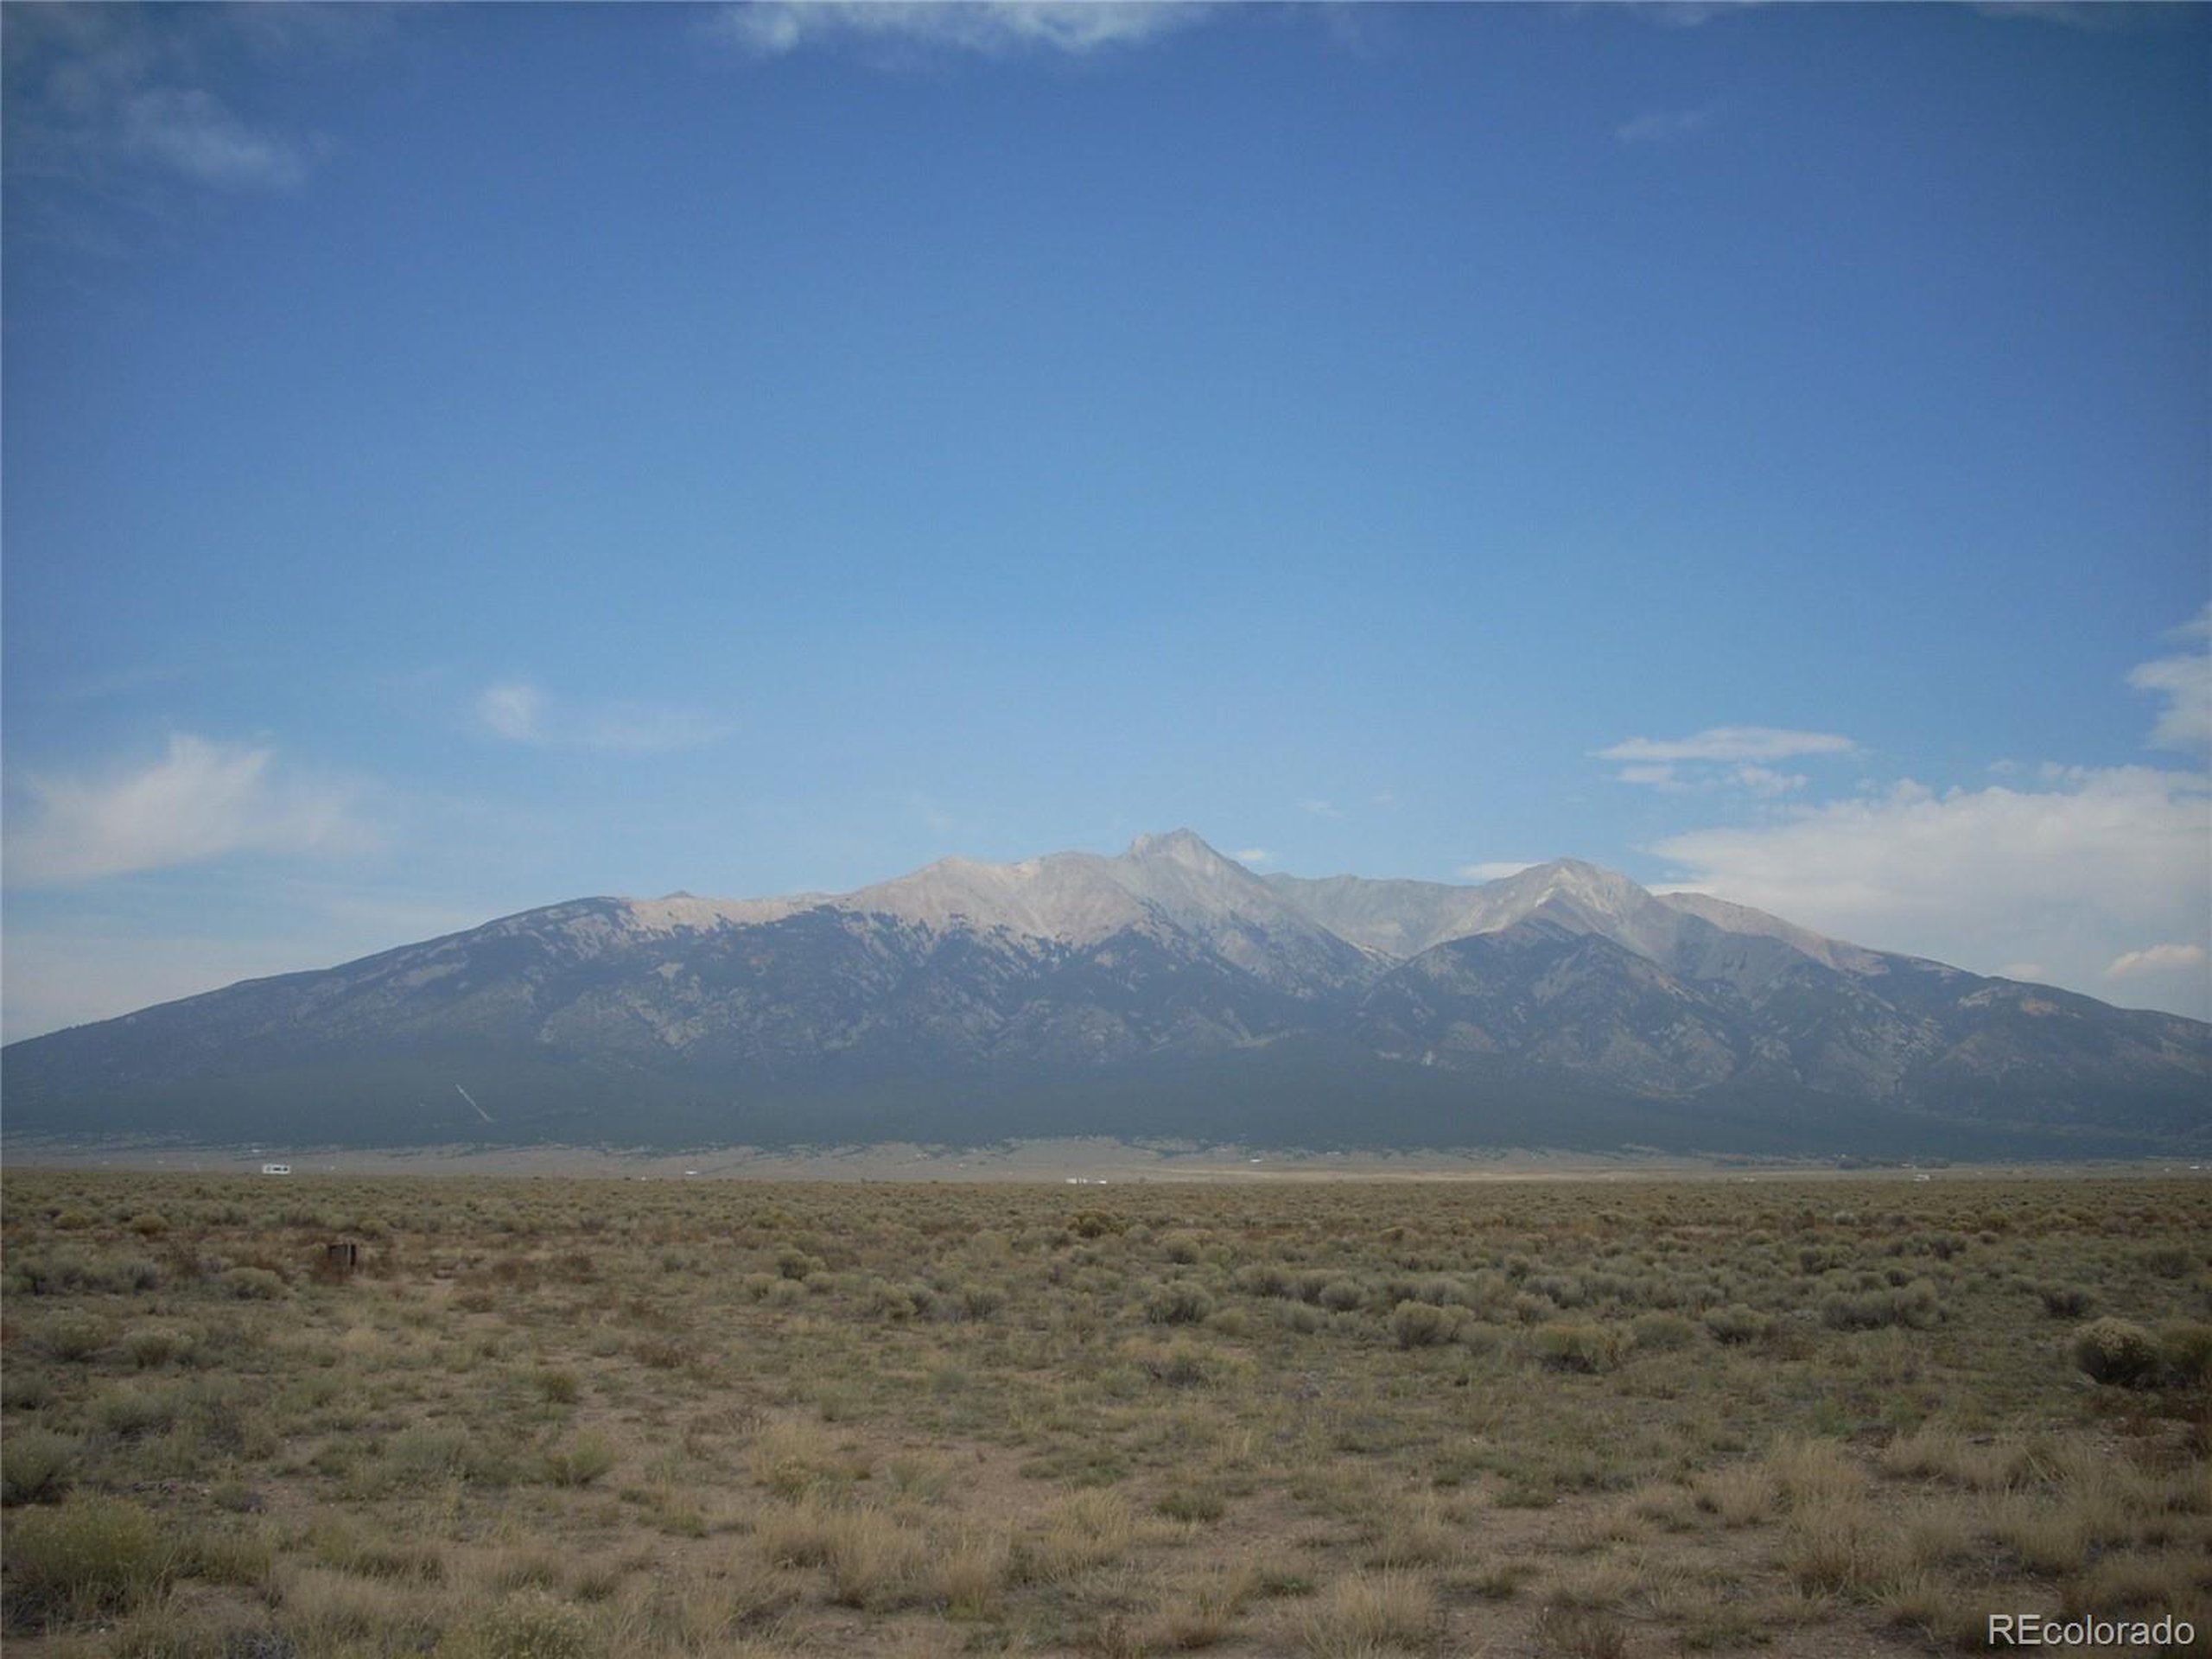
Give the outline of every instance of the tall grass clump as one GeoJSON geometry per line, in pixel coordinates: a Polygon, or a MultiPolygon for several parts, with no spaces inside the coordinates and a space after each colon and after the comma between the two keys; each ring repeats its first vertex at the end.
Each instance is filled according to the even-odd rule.
{"type": "Polygon", "coordinates": [[[27,1630],[66,1620],[85,1621],[121,1614],[167,1582],[173,1560],[151,1514],[130,1501],[108,1497],[85,1497],[22,1516],[9,1527],[7,1615],[11,1626],[27,1630]]]}
{"type": "Polygon", "coordinates": [[[454,1637],[437,1646],[441,1659],[451,1652],[456,1659],[592,1659],[604,1649],[593,1640],[590,1622],[581,1611],[543,1590],[528,1590],[479,1611],[454,1637]]]}
{"type": "Polygon", "coordinates": [[[1410,1573],[1388,1570],[1375,1573],[1356,1573],[1332,1583],[1299,1623],[1300,1648],[1313,1659],[1367,1659],[1382,1652],[1427,1652],[1436,1638],[1439,1612],[1433,1591],[1424,1578],[1410,1573]]]}

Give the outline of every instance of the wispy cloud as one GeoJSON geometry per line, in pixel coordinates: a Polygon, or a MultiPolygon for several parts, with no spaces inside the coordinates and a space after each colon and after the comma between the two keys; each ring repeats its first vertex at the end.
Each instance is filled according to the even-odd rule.
{"type": "Polygon", "coordinates": [[[729,724],[697,709],[666,705],[618,702],[585,711],[577,728],[577,741],[587,748],[639,753],[667,753],[708,747],[728,734],[729,724]]]}
{"type": "Polygon", "coordinates": [[[2139,977],[2175,971],[2202,968],[2209,959],[2206,947],[2197,944],[2169,943],[2124,952],[2112,962],[2103,971],[2108,978],[2139,977]]]}
{"type": "Polygon", "coordinates": [[[1463,879],[1477,882],[1484,882],[1508,878],[1535,867],[1540,861],[1489,861],[1472,863],[1460,867],[1456,873],[1463,879]]]}
{"type": "Polygon", "coordinates": [[[2139,664],[2127,677],[2132,687],[2166,699],[2148,742],[2152,747],[2179,752],[2212,750],[2212,605],[2208,605],[2194,620],[2174,632],[2200,641],[2194,652],[2162,658],[2139,664]]]}
{"type": "Polygon", "coordinates": [[[241,852],[341,855],[372,848],[379,837],[359,816],[357,785],[290,777],[276,767],[275,751],[177,734],[159,760],[97,779],[26,778],[22,786],[29,805],[10,825],[5,845],[5,880],[10,886],[57,885],[197,863],[241,852]]]}
{"type": "Polygon", "coordinates": [[[1756,764],[1736,766],[1729,775],[1730,780],[1755,793],[1765,796],[1776,796],[1804,788],[1809,781],[1808,775],[1802,772],[1783,773],[1756,764]]]}
{"type": "Polygon", "coordinates": [[[1693,29],[1720,18],[1740,16],[1766,3],[1770,0],[1643,0],[1625,8],[1627,14],[1671,29],[1693,29]]]}
{"type": "Polygon", "coordinates": [[[1266,848],[1249,848],[1236,851],[1230,855],[1238,862],[1249,867],[1274,861],[1275,855],[1266,848]]]}
{"type": "Polygon", "coordinates": [[[146,159],[197,182],[219,188],[284,190],[296,189],[307,179],[312,154],[310,146],[249,127],[211,93],[200,89],[162,87],[140,92],[128,100],[120,112],[120,139],[126,153],[146,159]]]}
{"type": "Polygon", "coordinates": [[[268,31],[244,18],[233,23],[227,8],[150,8],[52,5],[10,7],[6,38],[6,133],[10,173],[68,178],[108,188],[130,175],[229,192],[283,192],[303,185],[323,149],[320,139],[242,116],[210,83],[208,38],[219,33],[267,40],[268,31]]]}
{"type": "Polygon", "coordinates": [[[2115,4],[2110,0],[1979,0],[1971,9],[1985,16],[1995,18],[2044,22],[2088,32],[2101,31],[2142,21],[2142,13],[2155,13],[2158,9],[2115,4]]]}
{"type": "Polygon", "coordinates": [[[1669,791],[1732,785],[1768,797],[1802,788],[1808,780],[1804,774],[1781,772],[1762,763],[1801,756],[1847,753],[1858,747],[1851,739],[1837,734],[1751,726],[1712,728],[1686,738],[1658,740],[1637,736],[1593,752],[1595,758],[1621,763],[1615,780],[1669,791]]]}
{"type": "Polygon", "coordinates": [[[1764,762],[1809,754],[1848,753],[1857,747],[1851,739],[1842,735],[1753,726],[1711,728],[1687,738],[1663,740],[1635,737],[1595,752],[1597,758],[1621,761],[1671,761],[1764,762]]]}
{"type": "Polygon", "coordinates": [[[1711,107],[1644,111],[1615,127],[1614,137],[1623,143],[1636,145],[1664,144],[1682,139],[1709,126],[1715,113],[1711,107]]]}
{"type": "Polygon", "coordinates": [[[2212,778],[2143,767],[2082,768],[2044,766],[2016,784],[1938,792],[1909,780],[1873,796],[1792,809],[1760,825],[1697,830],[1659,841],[1652,850],[1678,865],[1681,885],[1700,888],[1869,945],[1923,955],[1982,971],[2027,963],[2046,965],[2051,980],[2092,995],[2110,994],[2113,968],[2145,1001],[2202,1018],[2212,1013],[2212,989],[2201,954],[2212,941],[2212,778]]]}
{"type": "Polygon", "coordinates": [[[929,795],[919,790],[910,791],[907,800],[908,807],[931,831],[940,836],[949,834],[958,827],[959,820],[929,795]]]}
{"type": "Polygon", "coordinates": [[[122,697],[149,688],[176,683],[186,677],[184,671],[173,665],[145,664],[62,679],[43,689],[45,699],[58,703],[92,702],[122,697]]]}
{"type": "Polygon", "coordinates": [[[545,741],[541,721],[543,694],[528,683],[509,682],[488,686],[478,697],[475,713],[480,724],[492,734],[516,742],[536,744],[545,741]]]}
{"type": "Polygon", "coordinates": [[[961,3],[927,3],[919,0],[752,0],[720,9],[709,26],[710,35],[754,57],[776,57],[813,48],[900,46],[1001,57],[1031,52],[1081,56],[1103,50],[1135,48],[1200,22],[1211,9],[1200,3],[1168,3],[1160,0],[966,0],[961,3]]]}
{"type": "Polygon", "coordinates": [[[1338,819],[1344,816],[1340,809],[1329,800],[1315,798],[1302,799],[1298,804],[1300,810],[1311,816],[1328,819],[1338,819]]]}
{"type": "Polygon", "coordinates": [[[635,753],[666,753],[706,747],[728,734],[729,724],[702,711],[683,706],[629,701],[582,702],[556,698],[531,681],[508,680],[487,686],[476,698],[472,713],[478,728],[492,736],[518,744],[635,753]]]}

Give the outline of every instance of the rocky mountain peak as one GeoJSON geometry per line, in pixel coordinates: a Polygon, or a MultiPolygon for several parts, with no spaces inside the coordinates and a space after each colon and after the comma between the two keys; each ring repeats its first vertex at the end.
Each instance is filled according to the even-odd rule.
{"type": "Polygon", "coordinates": [[[1509,925],[1539,910],[1565,910],[1605,931],[1611,925],[1631,920],[1656,902],[1650,893],[1624,874],[1578,860],[1564,859],[1547,862],[1483,886],[1490,928],[1509,925]]]}
{"type": "Polygon", "coordinates": [[[251,982],[7,1049],[9,1132],[184,1134],[216,1140],[332,1133],[387,1145],[484,1135],[489,1126],[454,1092],[456,1081],[499,1117],[499,1134],[579,1142],[748,1143],[887,1132],[944,1141],[1082,1124],[1087,1131],[1434,1144],[1917,1147],[2202,1147],[2212,1027],[1842,944],[1763,913],[1698,895],[1655,896],[1618,873],[1562,859],[1481,886],[1255,874],[1186,830],[1141,837],[1120,855],[1063,851],[1005,865],[955,858],[858,892],[751,900],[578,899],[324,971],[251,982]]]}
{"type": "Polygon", "coordinates": [[[1188,828],[1179,828],[1162,833],[1137,835],[1122,857],[1137,861],[1169,861],[1192,869],[1206,869],[1233,863],[1188,828]]]}

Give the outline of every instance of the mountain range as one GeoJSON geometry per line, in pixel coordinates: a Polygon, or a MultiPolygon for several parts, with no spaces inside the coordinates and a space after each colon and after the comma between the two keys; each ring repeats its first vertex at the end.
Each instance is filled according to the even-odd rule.
{"type": "Polygon", "coordinates": [[[1617,873],[1564,859],[1478,886],[1255,874],[1184,830],[1140,837],[1118,857],[1067,852],[1004,865],[953,858],[855,893],[753,899],[582,898],[321,971],[264,979],[10,1045],[0,1054],[8,1134],[379,1145],[467,1141],[666,1145],[986,1141],[1014,1135],[1169,1137],[1268,1146],[1543,1146],[1780,1154],[2079,1156],[2179,1152],[2212,1144],[2212,1026],[1837,941],[1754,910],[1693,893],[1652,893],[1617,873]]]}

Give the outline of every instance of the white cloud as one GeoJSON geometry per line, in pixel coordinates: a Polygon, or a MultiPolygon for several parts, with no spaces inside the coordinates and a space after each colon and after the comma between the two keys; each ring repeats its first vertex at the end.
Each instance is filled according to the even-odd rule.
{"type": "Polygon", "coordinates": [[[1735,783],[1760,795],[1773,796],[1804,788],[1809,780],[1805,773],[1783,773],[1754,764],[1736,767],[1730,775],[1735,783]]]}
{"type": "Polygon", "coordinates": [[[121,111],[120,136],[126,152],[156,162],[199,182],[222,188],[290,190],[305,181],[310,160],[305,148],[272,134],[251,130],[212,94],[200,89],[152,88],[130,99],[121,111]]]}
{"type": "Polygon", "coordinates": [[[4,848],[9,885],[54,885],[200,862],[238,852],[340,855],[373,846],[376,836],[354,814],[354,786],[276,776],[274,752],[180,734],[171,737],[164,757],[150,765],[97,780],[28,777],[22,787],[30,802],[27,828],[11,828],[4,848]]]}
{"type": "Polygon", "coordinates": [[[613,702],[582,715],[575,728],[575,740],[582,747],[644,753],[671,753],[704,747],[728,734],[728,725],[691,709],[632,702],[613,702]]]}
{"type": "MultiPolygon", "coordinates": [[[[2212,778],[2140,767],[2043,767],[2030,784],[1938,792],[1909,780],[1870,797],[1787,810],[1767,823],[1677,834],[1652,849],[1680,868],[1679,886],[1704,890],[1871,946],[1932,957],[1978,971],[2030,963],[2045,965],[2050,981],[2092,995],[2110,995],[2107,970],[2143,940],[2193,931],[2180,945],[2202,950],[2212,933],[2212,778]]],[[[2147,1003],[2203,1018],[2212,1014],[2212,983],[2202,966],[2162,956],[2129,980],[2147,1003]]]]}
{"type": "Polygon", "coordinates": [[[1621,761],[1764,762],[1802,755],[1849,753],[1858,747],[1851,739],[1841,735],[1752,726],[1713,728],[1683,739],[1661,740],[1636,737],[1594,752],[1595,758],[1621,761]]]}
{"type": "Polygon", "coordinates": [[[1718,18],[1741,15],[1768,3],[1770,0],[1644,0],[1641,3],[1618,9],[1627,15],[1670,29],[1695,29],[1718,18]]]}
{"type": "Polygon", "coordinates": [[[1330,801],[1319,798],[1306,798],[1299,803],[1300,810],[1313,817],[1332,819],[1343,817],[1343,812],[1330,801]]]}
{"type": "Polygon", "coordinates": [[[1770,798],[1802,788],[1809,781],[1803,773],[1784,773],[1760,763],[1798,756],[1849,753],[1858,747],[1851,739],[1837,734],[1751,726],[1713,728],[1684,738],[1660,740],[1637,736],[1593,752],[1594,758],[1624,763],[1614,774],[1616,781],[1673,792],[1700,788],[1736,787],[1770,798]]]}
{"type": "Polygon", "coordinates": [[[1493,861],[1473,863],[1460,867],[1456,873],[1463,879],[1477,882],[1484,882],[1507,878],[1535,867],[1540,861],[1493,861]]]}
{"type": "Polygon", "coordinates": [[[694,709],[631,701],[581,704],[556,699],[532,683],[518,680],[493,683],[480,694],[473,709],[476,722],[485,732],[509,741],[534,746],[572,747],[632,753],[664,753],[705,747],[728,734],[728,725],[694,709]]]}
{"type": "Polygon", "coordinates": [[[138,9],[90,6],[10,9],[8,140],[15,164],[47,175],[67,175],[105,185],[134,173],[232,191],[289,191],[304,183],[319,153],[318,143],[245,119],[204,82],[207,63],[219,57],[227,40],[207,50],[214,36],[267,35],[259,26],[222,8],[138,9]]]}
{"type": "Polygon", "coordinates": [[[2039,22],[2084,31],[2099,31],[2139,20],[2127,16],[2138,9],[2112,4],[2109,0],[1977,0],[1971,10],[1988,17],[2039,22]]]}
{"type": "Polygon", "coordinates": [[[1618,141],[1629,144],[1662,144],[1681,139],[1709,125],[1714,112],[1710,107],[1683,110],[1644,111],[1616,127],[1613,134],[1618,141]]]}
{"type": "Polygon", "coordinates": [[[1161,0],[976,0],[948,5],[909,0],[755,0],[721,8],[709,27],[712,35],[754,56],[776,57],[815,46],[900,45],[1003,56],[1031,51],[1081,55],[1102,49],[1135,47],[1199,22],[1210,8],[1199,3],[1167,3],[1161,0]]]}
{"type": "Polygon", "coordinates": [[[2127,978],[2201,967],[2208,961],[2206,947],[2191,944],[2163,944],[2126,952],[2114,959],[2104,970],[2106,977],[2127,978]]]}
{"type": "Polygon", "coordinates": [[[1268,849],[1262,848],[1250,848],[1236,850],[1232,855],[1236,861],[1249,866],[1273,862],[1275,855],[1268,849]]]}
{"type": "Polygon", "coordinates": [[[543,693],[528,683],[509,682],[491,685],[480,696],[476,707],[477,717],[485,728],[495,735],[517,742],[540,743],[545,741],[540,722],[543,701],[543,693]]]}
{"type": "Polygon", "coordinates": [[[2175,632],[2205,641],[2193,652],[2166,657],[2142,664],[2131,671],[2127,681],[2133,688],[2164,696],[2167,700],[2148,742],[2151,747],[2182,752],[2212,749],[2212,605],[2209,605],[2191,621],[2175,632]]]}

